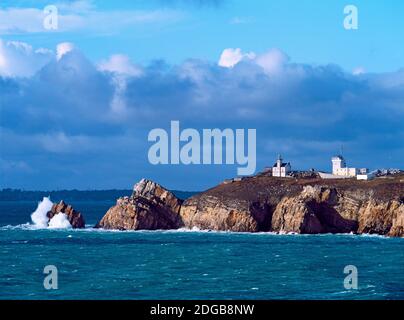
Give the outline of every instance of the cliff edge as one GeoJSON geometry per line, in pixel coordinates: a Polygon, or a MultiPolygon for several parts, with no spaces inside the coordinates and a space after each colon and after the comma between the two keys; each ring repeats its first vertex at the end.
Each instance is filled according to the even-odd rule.
{"type": "Polygon", "coordinates": [[[366,233],[400,237],[404,237],[404,174],[399,174],[392,177],[367,181],[358,181],[354,179],[333,180],[280,178],[264,176],[257,176],[222,184],[183,201],[177,198],[170,192],[154,182],[144,179],[136,185],[132,196],[118,199],[117,204],[111,208],[96,226],[101,228],[122,230],[195,228],[206,230],[245,232],[270,232],[312,234],[323,233],[366,233]]]}
{"type": "Polygon", "coordinates": [[[123,197],[118,199],[116,205],[110,208],[105,215],[97,225],[96,228],[126,230],[145,230],[168,229],[176,229],[182,226],[181,219],[179,213],[182,201],[174,196],[175,195],[158,184],[150,180],[142,179],[139,183],[135,184],[133,192],[130,197],[123,197]]]}

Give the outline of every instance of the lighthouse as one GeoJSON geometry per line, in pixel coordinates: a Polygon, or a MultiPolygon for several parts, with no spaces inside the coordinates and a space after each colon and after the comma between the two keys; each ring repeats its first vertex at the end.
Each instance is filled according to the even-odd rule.
{"type": "Polygon", "coordinates": [[[291,167],[290,163],[284,163],[282,158],[281,155],[278,155],[278,158],[272,168],[272,176],[277,177],[286,177],[289,172],[291,171],[291,167]]]}

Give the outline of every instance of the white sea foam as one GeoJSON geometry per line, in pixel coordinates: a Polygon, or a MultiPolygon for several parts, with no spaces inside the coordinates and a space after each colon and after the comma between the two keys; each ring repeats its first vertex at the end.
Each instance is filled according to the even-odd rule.
{"type": "Polygon", "coordinates": [[[56,214],[49,222],[48,228],[51,229],[67,229],[72,228],[72,227],[70,223],[66,214],[59,212],[61,213],[56,214]]]}
{"type": "Polygon", "coordinates": [[[32,221],[37,228],[47,228],[49,219],[47,216],[47,214],[51,209],[53,205],[49,197],[44,197],[42,201],[38,203],[38,206],[36,210],[32,213],[31,218],[32,221]]]}
{"type": "Polygon", "coordinates": [[[52,229],[68,229],[72,228],[67,216],[63,213],[56,214],[53,218],[49,220],[47,213],[52,209],[53,203],[49,197],[44,197],[42,201],[38,203],[37,209],[31,214],[31,219],[33,223],[33,229],[45,229],[47,228],[52,229]]]}

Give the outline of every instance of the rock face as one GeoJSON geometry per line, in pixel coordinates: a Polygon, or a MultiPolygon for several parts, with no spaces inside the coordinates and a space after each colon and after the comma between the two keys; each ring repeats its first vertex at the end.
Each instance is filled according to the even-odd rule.
{"type": "Polygon", "coordinates": [[[179,214],[182,201],[176,198],[175,195],[156,183],[145,179],[143,179],[134,186],[134,191],[130,197],[119,198],[115,206],[111,207],[102,219],[96,226],[97,228],[126,230],[146,230],[169,229],[175,229],[180,228],[182,224],[179,214]]]}
{"type": "Polygon", "coordinates": [[[202,193],[185,200],[181,207],[180,214],[186,228],[193,228],[241,232],[265,232],[271,230],[271,223],[272,213],[276,204],[287,194],[292,195],[298,192],[299,187],[283,185],[279,179],[276,189],[266,183],[268,177],[259,178],[255,177],[229,183],[223,183],[202,193]]]}
{"type": "Polygon", "coordinates": [[[223,231],[246,232],[250,232],[269,231],[270,225],[270,209],[266,203],[252,202],[242,199],[235,199],[231,200],[223,199],[219,200],[211,195],[187,199],[181,208],[180,213],[184,226],[188,228],[193,228],[223,231]]]}
{"type": "Polygon", "coordinates": [[[358,228],[358,223],[355,219],[351,219],[345,215],[340,213],[337,209],[340,204],[340,196],[335,188],[326,188],[309,186],[305,186],[299,195],[291,198],[287,197],[282,199],[275,209],[272,218],[272,231],[281,232],[290,232],[310,234],[325,233],[344,233],[355,232],[358,228]]]}
{"type": "Polygon", "coordinates": [[[355,180],[288,179],[260,176],[229,183],[224,183],[188,199],[183,202],[161,186],[148,180],[143,180],[136,185],[132,196],[118,199],[117,204],[109,210],[97,226],[108,229],[134,230],[145,229],[174,229],[182,227],[210,230],[245,232],[269,232],[310,234],[325,233],[371,233],[399,237],[404,237],[404,182],[400,177],[388,180],[384,179],[363,182],[355,180]]]}
{"type": "Polygon", "coordinates": [[[79,212],[74,209],[71,205],[67,205],[64,201],[61,201],[58,203],[53,204],[52,209],[46,214],[50,221],[55,215],[62,213],[64,213],[67,217],[73,229],[74,228],[85,228],[85,221],[83,215],[79,212]]]}

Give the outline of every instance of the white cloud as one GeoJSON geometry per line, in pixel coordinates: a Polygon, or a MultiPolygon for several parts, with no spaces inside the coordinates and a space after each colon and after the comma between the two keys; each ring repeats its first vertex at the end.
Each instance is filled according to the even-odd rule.
{"type": "Polygon", "coordinates": [[[103,72],[109,72],[113,73],[112,82],[114,86],[115,90],[114,95],[111,101],[110,105],[111,115],[114,119],[118,118],[119,119],[126,114],[127,107],[126,102],[126,97],[127,82],[129,77],[140,77],[143,73],[142,68],[136,65],[131,62],[128,56],[120,54],[113,55],[107,60],[102,61],[98,66],[98,69],[103,72]]]}
{"type": "Polygon", "coordinates": [[[108,60],[102,60],[98,67],[100,71],[104,71],[123,75],[132,76],[140,76],[142,73],[142,69],[131,62],[128,56],[121,54],[116,54],[111,56],[108,60]]]}
{"type": "Polygon", "coordinates": [[[31,46],[23,42],[13,41],[5,41],[0,38],[0,76],[7,77],[29,77],[36,73],[41,68],[52,59],[54,55],[52,51],[44,48],[35,49],[31,46]]]}
{"type": "Polygon", "coordinates": [[[366,73],[366,71],[364,67],[356,67],[352,72],[353,75],[360,75],[366,73]]]}
{"type": "MultiPolygon", "coordinates": [[[[259,133],[259,149],[263,150],[258,159],[262,163],[284,148],[292,159],[311,159],[319,154],[328,168],[327,144],[336,149],[343,143],[362,164],[366,161],[370,167],[385,165],[387,156],[392,158],[391,166],[401,165],[403,156],[403,134],[404,70],[385,74],[367,73],[357,78],[333,65],[316,65],[289,63],[286,55],[275,49],[249,59],[241,50],[231,49],[236,58],[228,66],[244,61],[234,68],[223,68],[214,63],[193,59],[177,66],[155,63],[142,68],[143,76],[129,77],[136,73],[136,65],[123,56],[112,57],[95,66],[76,50],[59,61],[55,58],[32,79],[12,79],[0,82],[1,103],[0,131],[3,161],[4,185],[26,185],[27,181],[36,187],[46,185],[66,186],[65,181],[77,181],[71,177],[73,172],[82,181],[89,181],[99,187],[107,180],[118,184],[118,176],[129,178],[123,171],[131,165],[138,164],[139,172],[152,172],[141,156],[149,146],[145,137],[151,128],[167,126],[167,119],[175,119],[198,128],[221,128],[245,126],[256,128],[259,133]],[[262,146],[268,141],[276,141],[267,151],[262,146]],[[22,170],[25,166],[23,160],[33,171],[22,170]],[[309,146],[300,141],[313,141],[309,146]],[[373,154],[370,160],[363,155],[373,154]],[[69,161],[71,156],[80,161],[69,161]]],[[[36,51],[26,44],[12,43],[11,48],[26,55],[36,51]]],[[[302,167],[315,166],[309,161],[299,160],[302,167]]],[[[166,173],[172,178],[176,173],[166,173]]]]}
{"type": "Polygon", "coordinates": [[[0,34],[7,34],[27,32],[38,32],[41,28],[43,32],[44,31],[42,23],[43,21],[43,13],[41,10],[33,8],[9,8],[7,9],[0,9],[0,34]]]}
{"type": "MultiPolygon", "coordinates": [[[[32,8],[7,8],[5,9],[0,9],[0,34],[13,34],[30,33],[51,32],[45,28],[44,25],[44,20],[47,15],[42,9],[32,8]]],[[[50,31],[52,32],[65,31],[76,29],[85,26],[85,17],[81,16],[78,14],[64,14],[58,13],[58,29],[50,31]]]]}
{"type": "Polygon", "coordinates": [[[44,26],[44,20],[47,15],[42,8],[10,8],[0,9],[0,34],[11,34],[72,31],[83,30],[99,32],[111,32],[118,31],[123,28],[139,24],[176,21],[182,17],[182,13],[172,10],[161,10],[147,11],[143,10],[107,11],[99,11],[90,3],[86,1],[73,1],[75,2],[60,4],[56,5],[58,12],[58,25],[57,29],[47,30],[44,26]]]}
{"type": "Polygon", "coordinates": [[[265,53],[257,56],[255,60],[256,63],[260,66],[268,73],[275,73],[279,72],[282,68],[288,61],[289,59],[287,55],[280,50],[278,49],[271,49],[265,53]]]}
{"type": "Polygon", "coordinates": [[[280,50],[275,48],[268,51],[262,54],[257,54],[253,52],[243,53],[240,48],[228,48],[223,50],[219,60],[218,65],[224,67],[229,68],[233,67],[243,60],[252,62],[261,67],[266,73],[271,74],[278,73],[282,68],[289,60],[288,56],[280,50]]]}
{"type": "Polygon", "coordinates": [[[57,45],[56,54],[58,62],[65,54],[74,50],[74,44],[73,44],[69,42],[64,42],[57,45]]]}
{"type": "Polygon", "coordinates": [[[255,56],[255,54],[251,52],[249,53],[243,53],[240,48],[232,49],[234,48],[226,48],[228,49],[224,49],[220,57],[218,64],[220,66],[230,68],[234,67],[237,64],[244,59],[253,59],[255,56]]]}

